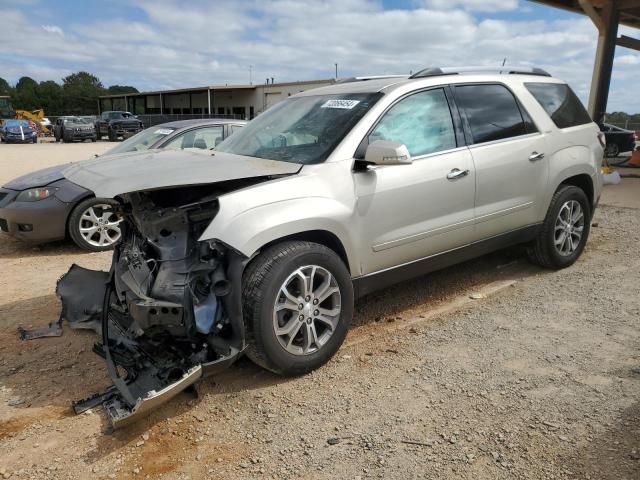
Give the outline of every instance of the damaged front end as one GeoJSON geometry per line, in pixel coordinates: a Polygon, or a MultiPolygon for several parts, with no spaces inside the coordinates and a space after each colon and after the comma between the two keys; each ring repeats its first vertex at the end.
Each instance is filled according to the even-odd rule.
{"type": "MultiPolygon", "coordinates": [[[[101,343],[95,344],[94,351],[104,358],[115,388],[74,405],[78,412],[103,402],[112,424],[116,428],[126,424],[191,386],[201,378],[224,369],[236,360],[245,347],[241,303],[241,277],[246,258],[219,242],[197,240],[219,210],[217,196],[229,189],[244,186],[240,180],[224,184],[224,189],[216,185],[176,188],[121,195],[122,240],[114,250],[112,265],[107,281],[89,271],[83,276],[69,274],[60,281],[59,290],[85,291],[100,292],[104,301],[96,314],[100,320],[101,343]]],[[[78,298],[61,297],[64,311],[96,311],[95,305],[78,305],[78,298]]]]}

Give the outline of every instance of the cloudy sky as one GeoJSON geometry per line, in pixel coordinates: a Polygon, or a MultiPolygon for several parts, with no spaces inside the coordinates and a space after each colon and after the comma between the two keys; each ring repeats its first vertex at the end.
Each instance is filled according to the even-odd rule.
{"type": "MultiPolygon", "coordinates": [[[[584,101],[587,97],[593,63],[597,33],[588,18],[545,7],[523,0],[319,0],[108,0],[0,0],[0,45],[0,76],[12,83],[25,74],[39,80],[57,80],[74,71],[86,70],[97,75],[105,85],[128,84],[143,90],[248,82],[251,65],[254,84],[272,76],[279,82],[333,77],[336,62],[341,76],[411,72],[429,66],[498,65],[506,58],[508,64],[540,66],[570,83],[584,101]]],[[[614,68],[614,76],[608,111],[640,112],[640,88],[637,78],[640,67],[640,53],[618,47],[614,68]]],[[[638,36],[638,32],[625,29],[622,33],[638,36]]]]}

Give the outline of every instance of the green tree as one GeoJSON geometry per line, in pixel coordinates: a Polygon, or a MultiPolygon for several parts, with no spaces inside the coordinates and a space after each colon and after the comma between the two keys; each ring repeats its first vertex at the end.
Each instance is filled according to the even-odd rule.
{"type": "Polygon", "coordinates": [[[65,114],[64,96],[62,87],[53,80],[40,82],[37,88],[37,93],[41,103],[41,108],[43,108],[47,116],[57,116],[65,114]]]}
{"type": "Polygon", "coordinates": [[[82,114],[95,114],[98,110],[98,97],[106,92],[99,79],[94,75],[84,71],[80,71],[63,78],[63,86],[62,84],[64,103],[66,114],[84,115],[82,114]]]}
{"type": "Polygon", "coordinates": [[[13,94],[13,90],[9,83],[3,78],[0,77],[0,95],[4,95],[3,96],[7,95],[11,96],[13,94]]]}
{"type": "Polygon", "coordinates": [[[114,86],[109,86],[107,90],[107,94],[120,94],[139,93],[139,92],[136,88],[131,86],[127,86],[113,85],[114,86]]]}
{"type": "Polygon", "coordinates": [[[16,109],[32,110],[40,108],[39,103],[40,103],[37,92],[38,83],[33,79],[29,77],[23,76],[18,81],[15,88],[12,101],[16,109]]]}

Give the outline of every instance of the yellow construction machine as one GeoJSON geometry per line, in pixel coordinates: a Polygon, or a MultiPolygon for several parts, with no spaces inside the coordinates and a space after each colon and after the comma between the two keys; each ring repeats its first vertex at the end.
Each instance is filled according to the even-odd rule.
{"type": "Polygon", "coordinates": [[[17,109],[15,112],[15,118],[20,119],[29,120],[35,123],[38,128],[39,136],[46,135],[51,135],[52,131],[52,127],[50,123],[45,119],[45,113],[43,109],[31,111],[17,109]]]}

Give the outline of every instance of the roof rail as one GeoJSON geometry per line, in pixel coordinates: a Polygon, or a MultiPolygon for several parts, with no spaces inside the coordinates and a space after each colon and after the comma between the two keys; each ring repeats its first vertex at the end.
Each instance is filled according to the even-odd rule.
{"type": "Polygon", "coordinates": [[[490,72],[502,74],[523,74],[545,76],[551,76],[548,72],[540,68],[535,67],[501,66],[496,67],[488,66],[470,66],[466,67],[446,67],[442,68],[436,67],[425,68],[410,76],[411,79],[443,75],[453,75],[469,73],[479,73],[490,72]]]}
{"type": "Polygon", "coordinates": [[[409,78],[408,75],[399,75],[396,74],[392,75],[385,75],[367,76],[351,77],[338,80],[336,83],[348,83],[360,81],[364,81],[381,79],[396,78],[409,78]]]}

